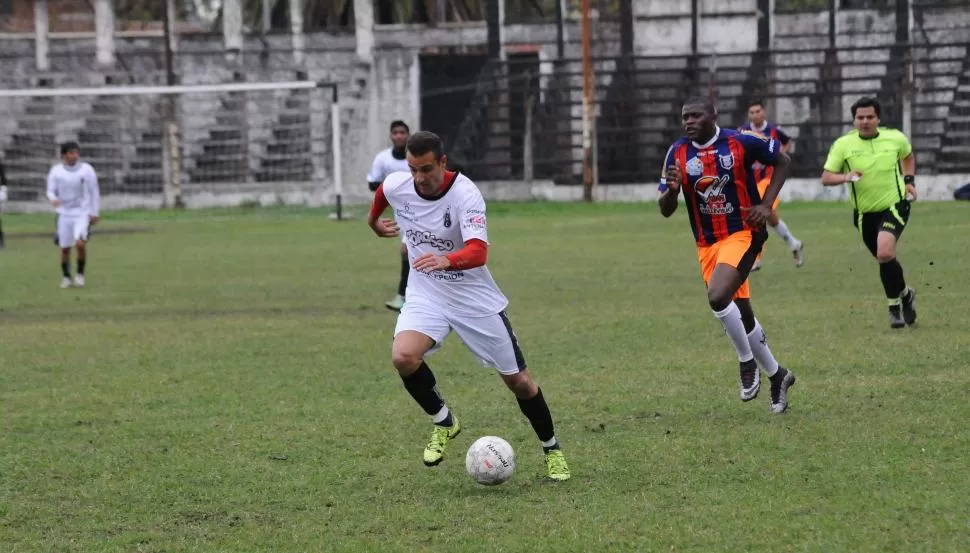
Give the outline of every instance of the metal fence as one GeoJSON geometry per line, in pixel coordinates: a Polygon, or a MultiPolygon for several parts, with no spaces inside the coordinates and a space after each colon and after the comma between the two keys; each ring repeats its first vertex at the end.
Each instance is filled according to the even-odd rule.
{"type": "MultiPolygon", "coordinates": [[[[700,94],[714,98],[719,110],[719,124],[731,128],[744,124],[749,100],[763,100],[771,119],[797,140],[793,152],[796,176],[817,177],[831,141],[851,128],[850,105],[861,96],[876,96],[883,104],[882,124],[902,129],[912,138],[922,173],[970,173],[970,50],[970,42],[927,45],[778,50],[719,55],[594,58],[596,171],[600,183],[634,183],[655,178],[667,148],[681,133],[679,118],[680,105],[687,96],[700,94]]],[[[452,158],[479,178],[498,179],[545,178],[561,183],[579,183],[582,179],[582,60],[574,59],[547,62],[526,55],[504,62],[492,61],[484,65],[474,89],[474,100],[452,142],[452,158]]]]}

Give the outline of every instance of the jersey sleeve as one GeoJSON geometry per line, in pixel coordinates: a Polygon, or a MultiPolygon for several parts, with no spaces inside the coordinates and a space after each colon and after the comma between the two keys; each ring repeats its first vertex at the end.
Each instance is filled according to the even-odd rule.
{"type": "Polygon", "coordinates": [[[823,166],[823,170],[835,173],[841,173],[845,165],[845,157],[842,146],[843,142],[842,140],[836,140],[830,148],[825,162],[823,166]]]}
{"type": "Polygon", "coordinates": [[[768,136],[752,131],[746,131],[736,135],[737,139],[741,144],[748,157],[767,166],[775,166],[780,148],[779,142],[768,136]]]}
{"type": "Polygon", "coordinates": [[[894,141],[897,143],[899,149],[898,154],[898,159],[903,159],[909,156],[912,152],[912,146],[909,140],[903,132],[896,132],[894,141]]]}
{"type": "Polygon", "coordinates": [[[100,190],[97,175],[93,167],[89,166],[86,169],[87,177],[84,184],[86,188],[86,200],[88,213],[93,216],[98,217],[100,212],[100,190]]]}
{"type": "Polygon", "coordinates": [[[51,201],[57,200],[57,188],[55,176],[55,167],[52,167],[49,172],[47,178],[47,183],[46,192],[47,198],[51,201]]]}
{"type": "Polygon", "coordinates": [[[370,169],[367,174],[367,183],[378,183],[384,180],[386,176],[383,170],[380,153],[375,156],[370,169]]]}
{"type": "Polygon", "coordinates": [[[778,138],[778,142],[782,145],[787,145],[791,141],[791,137],[780,128],[775,126],[776,133],[778,138]]]}
{"type": "Polygon", "coordinates": [[[460,212],[460,229],[463,242],[467,243],[471,240],[476,239],[488,244],[487,231],[486,206],[484,199],[481,193],[477,188],[473,188],[466,196],[461,203],[460,212]]]}
{"type": "Polygon", "coordinates": [[[676,144],[669,147],[664,159],[660,175],[658,190],[662,193],[667,191],[669,187],[667,181],[667,168],[675,164],[675,148],[676,144]]]}

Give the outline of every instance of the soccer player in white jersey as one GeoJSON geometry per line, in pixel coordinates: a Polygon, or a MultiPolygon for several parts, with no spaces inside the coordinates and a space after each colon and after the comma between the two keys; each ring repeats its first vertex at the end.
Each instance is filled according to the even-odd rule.
{"type": "Polygon", "coordinates": [[[61,147],[63,162],[52,166],[47,178],[47,197],[57,211],[57,239],[61,252],[62,281],[61,288],[71,287],[70,259],[71,247],[77,248],[77,270],[73,282],[74,286],[83,287],[85,283],[86,244],[90,226],[96,224],[99,218],[100,198],[99,186],[94,168],[89,164],[80,160],[80,148],[76,142],[66,142],[61,147]]]}
{"type": "Polygon", "coordinates": [[[568,480],[570,473],[554,431],[553,420],[541,390],[532,378],[506,313],[508,301],[496,284],[486,266],[488,244],[485,203],[482,194],[473,182],[462,174],[446,170],[446,162],[441,139],[435,134],[422,131],[412,135],[406,144],[409,173],[392,173],[377,189],[367,222],[378,236],[389,238],[404,235],[412,270],[406,301],[398,317],[392,349],[392,361],[410,395],[432,419],[434,428],[423,455],[424,465],[433,466],[441,462],[447,445],[461,430],[460,423],[439,394],[435,377],[424,358],[437,350],[453,330],[483,365],[494,367],[517,399],[520,409],[530,422],[544,450],[548,477],[554,480],[568,480]],[[389,205],[393,210],[398,222],[380,216],[389,205]]]}
{"type": "MultiPolygon", "coordinates": [[[[371,192],[376,191],[382,182],[392,173],[402,171],[408,171],[405,148],[410,132],[408,127],[403,121],[397,120],[390,124],[390,137],[393,147],[380,151],[376,156],[367,177],[368,182],[371,192]]],[[[406,246],[402,236],[402,244],[400,249],[401,265],[398,289],[397,295],[384,304],[389,309],[399,312],[404,304],[410,266],[408,259],[406,246]]]]}

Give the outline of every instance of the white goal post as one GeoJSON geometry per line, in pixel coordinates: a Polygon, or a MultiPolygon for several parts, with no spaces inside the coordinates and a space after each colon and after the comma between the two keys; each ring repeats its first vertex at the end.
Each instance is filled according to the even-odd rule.
{"type": "Polygon", "coordinates": [[[82,158],[91,163],[98,173],[104,208],[237,205],[246,202],[277,203],[336,204],[338,220],[342,211],[342,122],[337,86],[331,83],[307,81],[159,86],[112,86],[85,88],[46,88],[0,90],[0,157],[5,165],[10,205],[42,202],[47,171],[59,158],[59,144],[70,140],[80,143],[82,158]]]}

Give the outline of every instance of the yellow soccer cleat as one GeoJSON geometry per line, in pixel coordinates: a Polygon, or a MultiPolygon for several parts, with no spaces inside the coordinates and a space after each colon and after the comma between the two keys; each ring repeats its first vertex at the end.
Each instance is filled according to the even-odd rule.
{"type": "Polygon", "coordinates": [[[453,425],[448,427],[435,426],[432,432],[431,438],[424,451],[423,456],[423,461],[426,466],[437,466],[443,459],[447,444],[461,432],[461,427],[457,418],[452,415],[453,425]]]}
{"type": "Polygon", "coordinates": [[[558,449],[554,449],[546,452],[547,475],[549,479],[556,481],[563,481],[568,480],[571,476],[564,454],[558,449]]]}

